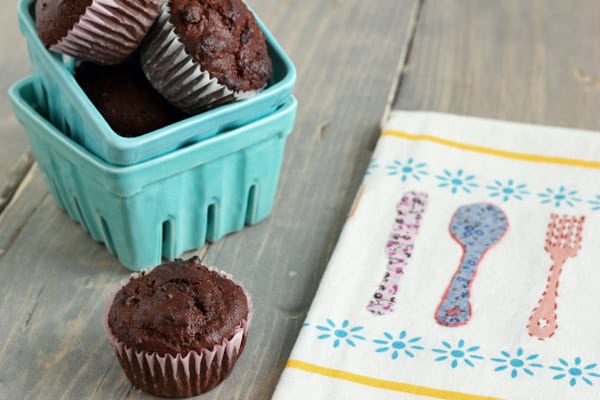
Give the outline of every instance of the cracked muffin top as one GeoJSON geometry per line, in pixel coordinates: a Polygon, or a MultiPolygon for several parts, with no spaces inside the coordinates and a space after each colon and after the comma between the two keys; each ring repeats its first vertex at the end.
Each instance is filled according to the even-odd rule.
{"type": "Polygon", "coordinates": [[[252,13],[242,0],[169,0],[170,21],[189,55],[222,84],[235,92],[258,90],[266,85],[272,73],[272,63],[267,51],[266,40],[252,13]]]}
{"type": "Polygon", "coordinates": [[[203,265],[198,257],[193,257],[187,260],[178,260],[157,266],[148,273],[141,273],[139,277],[133,278],[117,292],[108,313],[108,324],[114,336],[137,351],[156,352],[161,355],[168,354],[185,354],[193,350],[199,353],[202,349],[211,348],[232,336],[241,325],[241,321],[248,318],[249,308],[247,295],[240,286],[223,274],[210,269],[203,265]]]}

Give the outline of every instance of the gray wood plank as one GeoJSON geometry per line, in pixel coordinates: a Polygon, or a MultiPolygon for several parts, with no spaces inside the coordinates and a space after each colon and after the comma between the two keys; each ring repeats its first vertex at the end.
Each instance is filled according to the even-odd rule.
{"type": "Polygon", "coordinates": [[[597,42],[600,35],[600,2],[585,0],[563,1],[559,0],[535,1],[425,0],[421,11],[412,48],[395,104],[395,108],[410,110],[431,110],[577,128],[600,129],[598,114],[600,107],[600,47],[597,42]]]}
{"type": "MultiPolygon", "coordinates": [[[[19,201],[12,203],[7,209],[7,216],[19,209],[35,209],[19,232],[13,243],[0,258],[0,291],[4,294],[0,300],[0,359],[9,366],[0,375],[0,398],[90,398],[114,359],[103,335],[101,319],[107,295],[127,273],[103,247],[82,234],[82,230],[54,205],[50,197],[45,195],[43,184],[36,169],[35,174],[19,196],[19,201]]],[[[113,392],[101,398],[119,398],[119,392],[113,392]]]]}
{"type": "Polygon", "coordinates": [[[3,56],[0,64],[2,73],[0,75],[0,143],[0,202],[0,212],[1,212],[17,188],[19,182],[27,171],[32,162],[27,141],[14,116],[7,93],[8,88],[17,80],[29,74],[29,63],[24,38],[18,30],[16,8],[17,0],[7,0],[0,3],[0,25],[2,29],[2,37],[0,41],[0,52],[3,56]]]}
{"type": "MultiPolygon", "coordinates": [[[[280,16],[270,27],[294,60],[298,69],[298,85],[295,94],[300,102],[296,127],[288,141],[278,194],[271,218],[239,235],[233,235],[210,247],[206,258],[207,262],[232,270],[255,295],[255,322],[247,351],[233,377],[241,385],[221,385],[206,399],[225,399],[232,398],[269,399],[287,358],[349,210],[379,132],[379,124],[391,86],[394,82],[399,58],[407,41],[406,32],[414,10],[415,2],[393,0],[378,2],[375,8],[372,2],[356,1],[322,2],[284,2],[274,11],[280,16]]],[[[254,7],[261,16],[262,7],[273,7],[273,2],[253,1],[254,7]]]]}
{"type": "MultiPolygon", "coordinates": [[[[206,262],[231,272],[248,287],[254,298],[255,316],[246,349],[231,377],[202,399],[268,399],[273,391],[351,204],[379,132],[379,122],[397,72],[398,61],[406,43],[407,26],[415,9],[416,0],[379,0],[376,5],[359,0],[334,1],[308,0],[302,2],[254,0],[251,4],[294,60],[298,70],[298,81],[295,93],[299,101],[296,128],[288,140],[279,191],[272,214],[267,220],[198,251],[205,256],[206,262]]],[[[38,169],[35,167],[0,218],[0,243],[4,248],[0,263],[0,363],[13,366],[0,371],[0,398],[121,398],[140,399],[149,397],[131,386],[121,371],[104,336],[100,322],[107,296],[129,273],[99,244],[94,242],[53,203],[42,182],[38,169]]]]}
{"type": "Polygon", "coordinates": [[[19,234],[39,205],[48,194],[47,190],[41,181],[41,175],[37,173],[35,163],[19,183],[18,188],[11,197],[7,205],[5,212],[0,213],[0,256],[2,256],[17,238],[19,234]],[[32,186],[35,190],[28,189],[32,179],[40,182],[34,182],[32,186]],[[27,200],[23,201],[24,193],[27,193],[27,200]]]}

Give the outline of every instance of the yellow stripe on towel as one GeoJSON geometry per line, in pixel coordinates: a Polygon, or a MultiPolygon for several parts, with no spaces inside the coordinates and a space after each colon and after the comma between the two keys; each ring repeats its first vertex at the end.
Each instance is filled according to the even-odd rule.
{"type": "Polygon", "coordinates": [[[336,379],[343,380],[367,386],[399,392],[434,398],[452,400],[500,400],[499,398],[486,396],[468,394],[452,391],[443,390],[416,385],[400,382],[385,380],[357,374],[341,370],[333,369],[298,360],[289,360],[286,365],[286,368],[291,368],[336,379]]]}
{"type": "Polygon", "coordinates": [[[573,159],[560,157],[531,154],[514,152],[454,141],[426,134],[414,134],[400,131],[386,130],[382,132],[381,136],[391,136],[411,140],[427,141],[454,148],[506,158],[533,162],[566,165],[588,168],[600,169],[600,162],[596,161],[573,159]]]}

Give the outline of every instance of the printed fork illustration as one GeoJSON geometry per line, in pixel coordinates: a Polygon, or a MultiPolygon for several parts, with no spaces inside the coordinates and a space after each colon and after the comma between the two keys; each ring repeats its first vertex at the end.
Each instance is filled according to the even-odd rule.
{"type": "Polygon", "coordinates": [[[541,340],[552,337],[555,333],[558,326],[556,312],[559,280],[562,268],[568,258],[572,258],[576,256],[581,247],[583,224],[585,220],[585,216],[578,217],[574,216],[551,214],[551,220],[548,226],[545,249],[550,255],[552,261],[546,287],[536,307],[533,311],[528,323],[527,328],[530,335],[541,340]]]}

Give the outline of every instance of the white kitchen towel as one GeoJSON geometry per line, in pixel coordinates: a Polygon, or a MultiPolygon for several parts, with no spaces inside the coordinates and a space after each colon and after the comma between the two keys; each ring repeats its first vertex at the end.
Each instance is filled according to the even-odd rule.
{"type": "Polygon", "coordinates": [[[309,400],[420,399],[600,399],[600,133],[423,112],[393,112],[382,133],[360,189],[274,395],[274,400],[309,400]]]}

